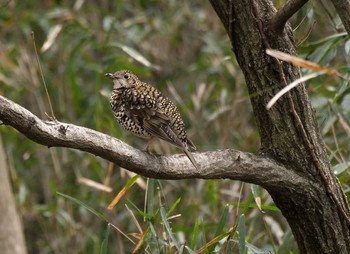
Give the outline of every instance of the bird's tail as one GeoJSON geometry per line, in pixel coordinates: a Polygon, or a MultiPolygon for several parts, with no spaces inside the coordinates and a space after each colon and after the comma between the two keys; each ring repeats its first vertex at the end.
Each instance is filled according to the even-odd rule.
{"type": "Polygon", "coordinates": [[[183,149],[183,151],[186,155],[197,170],[199,170],[199,166],[191,153],[188,149],[183,149]]]}

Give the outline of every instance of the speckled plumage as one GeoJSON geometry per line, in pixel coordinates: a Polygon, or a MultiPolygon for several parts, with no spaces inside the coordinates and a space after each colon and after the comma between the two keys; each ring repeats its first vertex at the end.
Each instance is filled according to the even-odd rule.
{"type": "Polygon", "coordinates": [[[114,115],[123,128],[138,136],[150,139],[155,136],[168,142],[182,149],[194,166],[198,169],[198,165],[189,151],[188,147],[196,149],[193,143],[187,137],[183,121],[179,112],[174,103],[164,96],[154,87],[146,83],[140,81],[136,75],[126,70],[122,70],[114,73],[108,73],[105,75],[113,80],[113,87],[110,102],[114,115]]]}

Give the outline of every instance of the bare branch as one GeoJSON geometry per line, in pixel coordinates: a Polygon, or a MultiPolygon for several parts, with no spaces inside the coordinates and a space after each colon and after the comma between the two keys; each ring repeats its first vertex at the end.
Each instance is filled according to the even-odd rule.
{"type": "Polygon", "coordinates": [[[274,32],[278,32],[278,33],[282,32],[287,21],[309,0],[289,0],[282,8],[278,10],[276,14],[270,19],[269,25],[270,29],[274,32]]]}
{"type": "Polygon", "coordinates": [[[301,188],[299,184],[309,184],[306,180],[267,157],[229,149],[198,153],[193,154],[195,158],[200,164],[201,171],[196,170],[190,162],[187,157],[182,154],[153,156],[132,147],[117,139],[93,130],[75,125],[56,121],[43,121],[26,109],[4,97],[0,96],[0,120],[5,124],[13,127],[33,141],[49,147],[66,147],[85,151],[115,163],[129,170],[147,177],[163,179],[187,179],[191,178],[214,179],[229,178],[235,180],[240,180],[261,185],[267,189],[272,188],[301,188]]]}

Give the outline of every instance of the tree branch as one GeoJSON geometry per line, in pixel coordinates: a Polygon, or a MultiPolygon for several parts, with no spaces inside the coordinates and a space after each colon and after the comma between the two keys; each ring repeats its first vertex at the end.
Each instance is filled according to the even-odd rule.
{"type": "Polygon", "coordinates": [[[40,144],[50,147],[66,147],[85,151],[115,163],[129,170],[144,176],[161,179],[187,179],[191,178],[214,179],[228,178],[257,184],[269,189],[277,190],[281,188],[302,188],[301,185],[311,185],[306,180],[272,160],[264,156],[229,149],[198,153],[192,154],[200,164],[201,170],[197,171],[190,162],[187,157],[182,154],[154,156],[134,148],[117,139],[93,130],[75,125],[56,121],[43,121],[26,109],[2,96],[0,96],[0,120],[5,124],[13,127],[30,139],[40,144]]]}
{"type": "Polygon", "coordinates": [[[278,10],[276,14],[270,19],[269,23],[269,27],[273,32],[277,32],[278,33],[282,32],[287,21],[309,0],[289,0],[282,8],[278,10]]]}

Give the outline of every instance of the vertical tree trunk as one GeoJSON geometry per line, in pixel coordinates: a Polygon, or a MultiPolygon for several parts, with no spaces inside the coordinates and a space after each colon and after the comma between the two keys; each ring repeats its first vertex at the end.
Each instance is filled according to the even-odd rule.
{"type": "Polygon", "coordinates": [[[5,158],[5,153],[3,148],[1,136],[0,137],[0,202],[0,253],[5,254],[23,254],[27,253],[26,248],[21,221],[16,209],[16,205],[9,180],[7,164],[5,158]]]}
{"type": "Polygon", "coordinates": [[[299,247],[301,253],[350,253],[350,236],[349,225],[346,219],[349,214],[349,208],[340,184],[332,170],[317,126],[312,107],[304,86],[300,85],[279,100],[271,110],[266,109],[267,102],[287,84],[300,77],[299,69],[287,63],[280,63],[275,59],[266,55],[265,50],[270,47],[294,55],[296,54],[292,30],[288,25],[278,33],[269,31],[269,21],[276,11],[271,0],[209,0],[223,23],[229,35],[238,62],[245,76],[251,100],[261,139],[261,148],[260,153],[270,157],[309,181],[311,185],[306,189],[296,184],[292,186],[286,185],[267,189],[274,201],[288,221],[299,247]]]}

